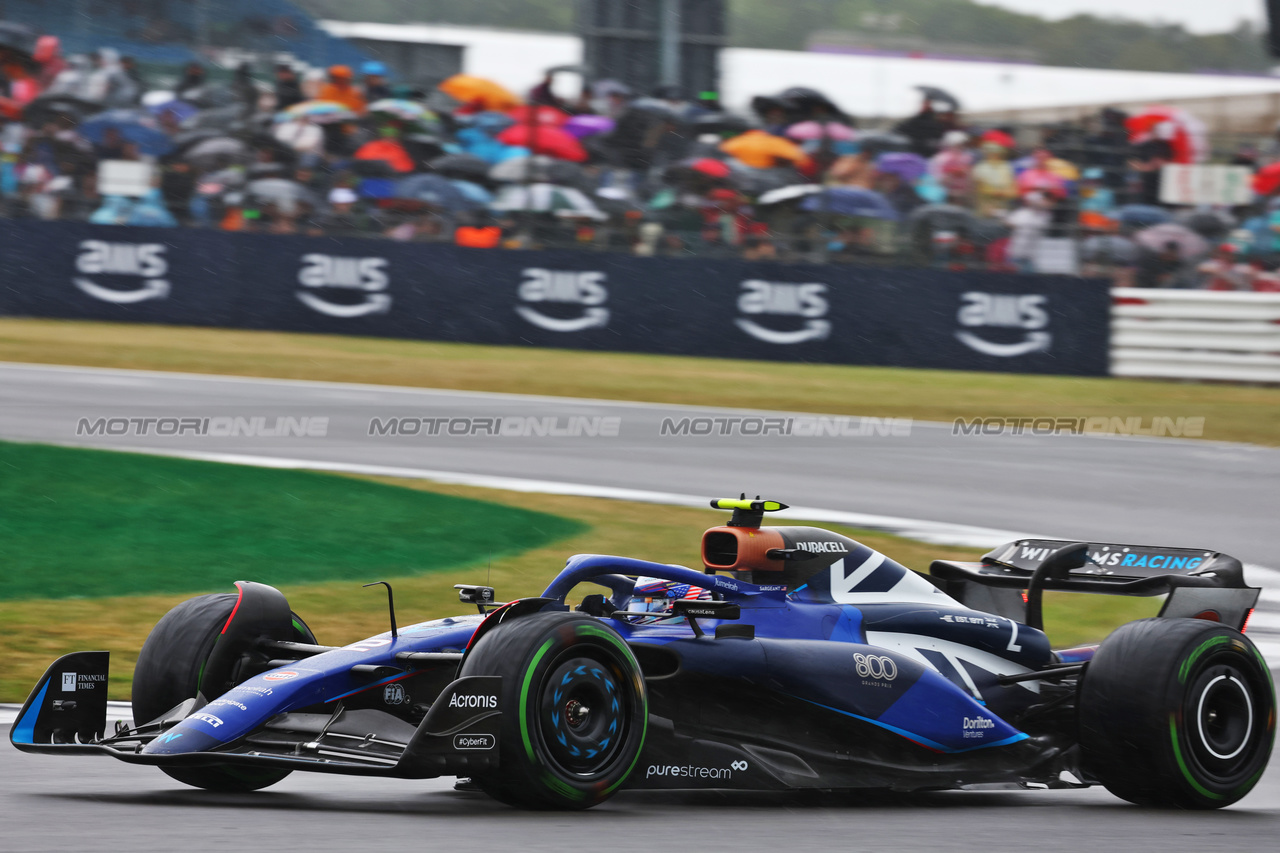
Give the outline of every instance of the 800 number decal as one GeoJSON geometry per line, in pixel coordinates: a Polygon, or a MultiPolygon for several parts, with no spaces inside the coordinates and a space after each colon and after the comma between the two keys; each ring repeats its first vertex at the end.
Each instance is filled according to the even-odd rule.
{"type": "Polygon", "coordinates": [[[861,677],[887,681],[893,681],[899,672],[894,660],[885,656],[854,653],[853,658],[857,674],[861,677]]]}

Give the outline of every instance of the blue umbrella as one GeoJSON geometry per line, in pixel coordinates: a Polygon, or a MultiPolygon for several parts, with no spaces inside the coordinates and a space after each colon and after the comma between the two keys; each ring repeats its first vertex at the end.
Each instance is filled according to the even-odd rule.
{"type": "Polygon", "coordinates": [[[176,121],[182,122],[199,112],[199,108],[187,102],[175,99],[162,103],[152,105],[148,107],[149,112],[158,118],[167,113],[173,115],[176,121]]]}
{"type": "Polygon", "coordinates": [[[495,135],[516,123],[515,119],[504,113],[493,111],[479,112],[471,117],[470,125],[491,135],[495,135]]]}
{"type": "Polygon", "coordinates": [[[487,206],[493,199],[492,193],[482,186],[478,184],[468,181],[455,179],[450,181],[468,200],[474,202],[480,206],[487,206]]]}
{"type": "Polygon", "coordinates": [[[866,189],[850,187],[833,187],[806,197],[799,207],[807,211],[819,211],[841,215],[856,216],[897,221],[900,213],[880,194],[866,189]]]}
{"type": "Polygon", "coordinates": [[[152,156],[164,156],[173,150],[173,144],[168,136],[148,124],[149,120],[133,110],[110,110],[91,117],[81,124],[79,128],[81,135],[92,143],[101,144],[109,128],[115,128],[120,134],[122,138],[137,145],[140,153],[152,156]]]}
{"type": "Polygon", "coordinates": [[[450,211],[474,209],[481,207],[466,196],[464,192],[447,179],[435,174],[418,174],[404,178],[397,182],[394,198],[412,200],[450,211]]]}
{"type": "Polygon", "coordinates": [[[1132,204],[1121,207],[1118,212],[1118,219],[1122,224],[1137,227],[1146,227],[1172,221],[1172,215],[1163,208],[1154,205],[1132,204]]]}

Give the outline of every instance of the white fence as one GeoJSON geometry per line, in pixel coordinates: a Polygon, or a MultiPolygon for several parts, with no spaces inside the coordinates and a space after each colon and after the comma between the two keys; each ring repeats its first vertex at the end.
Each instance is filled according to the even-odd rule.
{"type": "Polygon", "coordinates": [[[1111,353],[1111,374],[1117,376],[1280,383],[1280,293],[1251,293],[1241,292],[1118,288],[1113,290],[1111,353]]]}

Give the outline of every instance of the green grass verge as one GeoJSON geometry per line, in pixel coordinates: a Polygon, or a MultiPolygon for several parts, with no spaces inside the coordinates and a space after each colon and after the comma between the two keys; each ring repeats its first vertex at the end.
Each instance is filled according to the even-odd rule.
{"type": "Polygon", "coordinates": [[[1154,417],[1205,417],[1203,438],[1280,446],[1280,388],[1104,378],[1088,378],[788,363],[469,345],[350,337],[8,318],[0,320],[0,360],[353,382],[889,417],[949,422],[960,417],[1076,417],[1141,418],[1148,426],[1154,417]]]}
{"type": "Polygon", "coordinates": [[[57,598],[219,590],[242,578],[278,585],[321,582],[341,578],[391,578],[480,563],[579,534],[586,528],[577,521],[521,508],[306,472],[281,471],[133,454],[0,442],[0,532],[5,570],[0,599],[57,598]]]}
{"type": "MultiPolygon", "coordinates": [[[[133,665],[149,631],[165,612],[196,590],[232,591],[231,580],[248,579],[277,584],[324,643],[345,644],[386,630],[387,611],[383,594],[359,588],[362,583],[392,575],[397,565],[378,561],[372,553],[409,555],[406,573],[394,582],[401,624],[466,612],[451,586],[456,583],[489,583],[506,599],[539,594],[572,553],[607,553],[696,567],[702,530],[724,522],[724,512],[554,495],[537,496],[542,513],[527,512],[528,495],[489,489],[382,478],[363,478],[176,462],[183,470],[230,480],[200,479],[205,485],[257,482],[255,502],[290,506],[300,492],[327,497],[336,514],[320,514],[342,532],[321,529],[311,513],[295,514],[297,522],[326,540],[324,549],[292,527],[274,545],[279,561],[233,562],[226,555],[236,547],[252,561],[256,553],[243,528],[223,528],[198,561],[185,563],[170,554],[153,555],[161,583],[205,565],[221,566],[221,580],[211,574],[172,593],[169,587],[145,586],[134,596],[114,588],[101,598],[54,598],[60,595],[80,595],[108,565],[127,575],[146,552],[136,539],[118,535],[121,517],[112,509],[127,491],[96,492],[78,507],[101,521],[91,525],[76,517],[68,504],[44,518],[50,549],[27,545],[20,569],[11,545],[34,536],[14,524],[9,509],[59,495],[86,494],[77,483],[112,479],[158,482],[174,505],[195,473],[138,476],[113,465],[150,467],[167,459],[68,450],[82,462],[76,469],[43,467],[50,480],[31,481],[35,457],[27,455],[27,487],[15,502],[12,487],[0,501],[0,536],[4,536],[6,585],[34,578],[45,598],[0,600],[0,701],[20,702],[55,657],[79,649],[108,649],[112,654],[109,697],[129,699],[133,665]],[[444,507],[467,508],[467,514],[509,511],[533,533],[496,550],[492,566],[486,560],[495,529],[458,522],[442,529],[444,507]],[[393,506],[422,508],[404,523],[360,530],[356,516],[378,525],[359,505],[386,500],[389,494],[405,501],[393,506]],[[448,571],[425,571],[429,559],[447,541],[455,562],[448,571]],[[334,571],[317,583],[310,563],[316,556],[334,571]],[[303,564],[290,579],[279,573],[281,566],[303,564]],[[550,541],[550,530],[570,538],[550,541]],[[76,559],[51,559],[75,551],[76,559]]],[[[1053,594],[1046,598],[1046,626],[1053,645],[1063,647],[1099,640],[1120,623],[1154,613],[1154,600],[1053,594]]],[[[872,531],[817,524],[851,536],[920,572],[934,559],[972,560],[979,550],[937,546],[872,531]]],[[[1,445],[0,470],[11,473],[12,453],[52,451],[63,460],[57,448],[1,445]]],[[[222,501],[207,505],[222,512],[222,501]]]]}

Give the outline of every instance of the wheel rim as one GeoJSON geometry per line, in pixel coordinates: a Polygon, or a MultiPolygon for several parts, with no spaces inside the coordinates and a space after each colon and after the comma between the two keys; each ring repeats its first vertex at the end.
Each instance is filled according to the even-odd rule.
{"type": "Polygon", "coordinates": [[[1229,784],[1251,769],[1263,731],[1265,721],[1259,718],[1260,709],[1257,704],[1257,686],[1252,678],[1228,658],[1219,657],[1217,661],[1211,661],[1196,674],[1184,708],[1184,719],[1190,724],[1186,726],[1186,740],[1195,764],[1209,777],[1229,784]]]}
{"type": "Polygon", "coordinates": [[[573,653],[558,660],[550,668],[544,681],[539,710],[539,728],[548,758],[564,772],[578,776],[591,776],[606,770],[619,751],[627,731],[627,713],[621,679],[616,668],[596,658],[573,653]]]}

